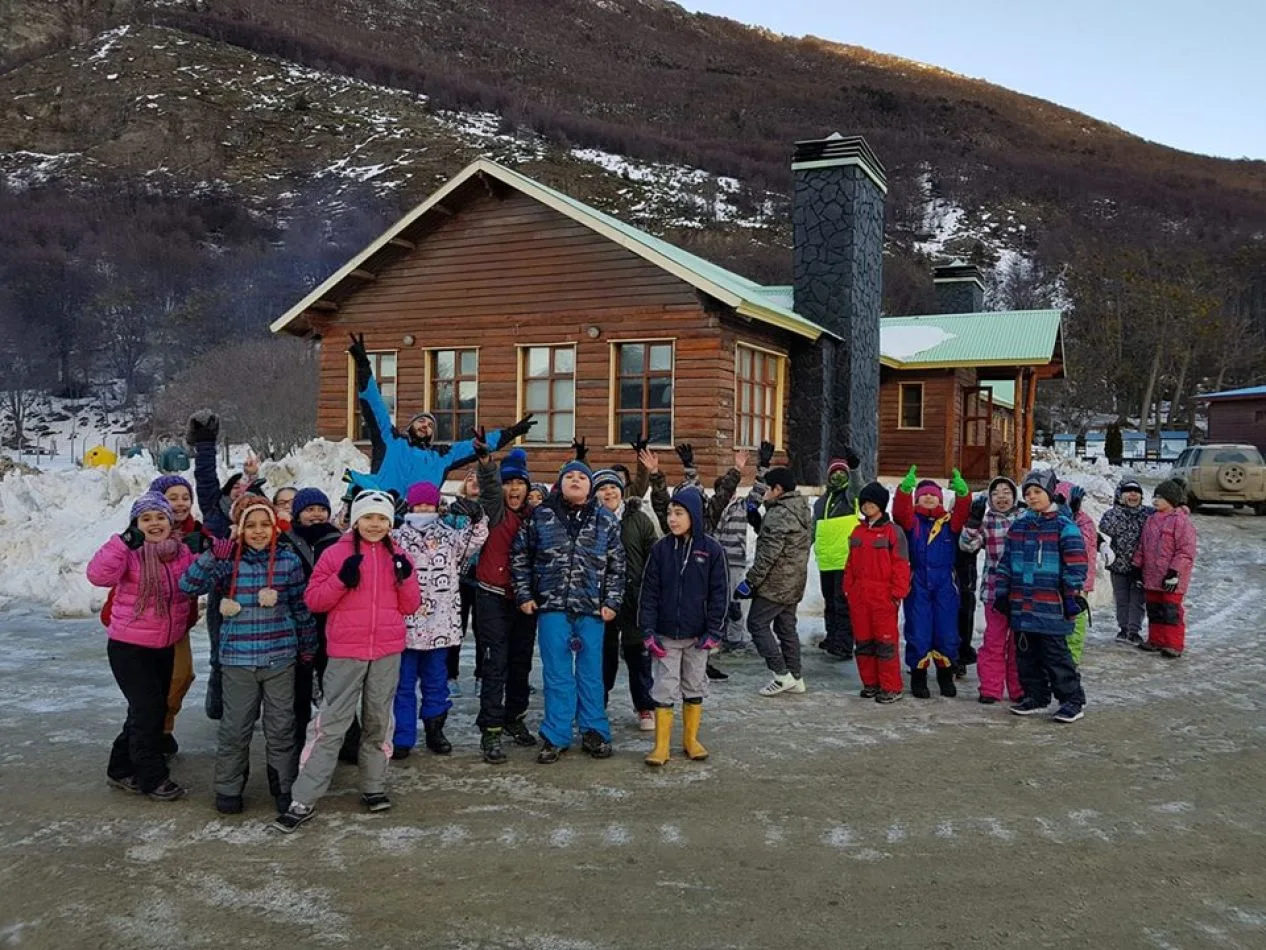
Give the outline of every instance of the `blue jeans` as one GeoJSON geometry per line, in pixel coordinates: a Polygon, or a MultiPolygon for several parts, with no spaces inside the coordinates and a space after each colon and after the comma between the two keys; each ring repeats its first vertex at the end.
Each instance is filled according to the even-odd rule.
{"type": "Polygon", "coordinates": [[[419,712],[417,695],[420,682],[422,696],[420,715],[425,721],[447,713],[452,704],[448,697],[447,648],[431,650],[405,649],[401,657],[400,674],[393,706],[395,724],[392,745],[413,748],[417,743],[417,727],[419,712]]]}
{"type": "Polygon", "coordinates": [[[557,610],[539,613],[537,632],[544,686],[544,718],[539,732],[554,746],[565,749],[571,744],[574,722],[582,732],[594,730],[609,742],[611,733],[604,703],[603,646],[605,625],[600,617],[571,615],[557,610]],[[573,652],[570,643],[574,635],[580,642],[579,652],[573,652]]]}

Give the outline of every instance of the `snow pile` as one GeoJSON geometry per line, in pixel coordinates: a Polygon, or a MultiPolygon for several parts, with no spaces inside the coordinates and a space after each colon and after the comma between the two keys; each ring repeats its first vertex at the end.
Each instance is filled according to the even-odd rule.
{"type": "Polygon", "coordinates": [[[899,361],[906,360],[955,338],[955,335],[935,326],[915,326],[885,327],[881,326],[880,351],[883,356],[899,361]]]}
{"type": "MultiPolygon", "coordinates": [[[[0,480],[0,606],[15,599],[49,606],[55,616],[87,616],[100,609],[107,591],[90,586],[84,574],[88,561],[109,536],[126,528],[130,506],[158,473],[148,453],[124,459],[108,470],[86,468],[31,475],[14,471],[0,480]]],[[[348,441],[333,443],[318,439],[279,461],[262,463],[261,471],[271,489],[288,486],[322,488],[336,504],[345,487],[341,477],[345,469],[368,470],[368,460],[348,441]]],[[[218,474],[222,482],[231,471],[221,466],[218,474]]],[[[192,481],[192,471],[183,474],[192,481]]]]}

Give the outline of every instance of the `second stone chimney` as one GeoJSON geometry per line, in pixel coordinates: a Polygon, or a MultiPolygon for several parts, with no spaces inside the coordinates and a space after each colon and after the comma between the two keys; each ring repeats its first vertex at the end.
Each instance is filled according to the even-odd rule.
{"type": "Polygon", "coordinates": [[[937,313],[975,313],[984,311],[984,285],[980,270],[975,265],[958,260],[938,264],[933,270],[933,280],[937,304],[937,313]]]}

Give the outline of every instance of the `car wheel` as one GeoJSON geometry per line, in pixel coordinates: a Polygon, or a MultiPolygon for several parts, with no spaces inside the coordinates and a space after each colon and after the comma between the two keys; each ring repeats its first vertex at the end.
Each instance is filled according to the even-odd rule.
{"type": "Polygon", "coordinates": [[[1255,509],[1255,513],[1260,516],[1266,516],[1266,500],[1256,505],[1255,509]]]}

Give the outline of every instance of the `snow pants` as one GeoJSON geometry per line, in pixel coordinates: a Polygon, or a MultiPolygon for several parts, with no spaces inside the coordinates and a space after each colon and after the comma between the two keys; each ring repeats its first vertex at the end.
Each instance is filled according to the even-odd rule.
{"type": "Polygon", "coordinates": [[[1185,609],[1183,603],[1184,594],[1179,593],[1154,590],[1146,590],[1145,595],[1148,624],[1148,642],[1158,647],[1182,653],[1185,646],[1185,609]]]}
{"type": "Polygon", "coordinates": [[[905,602],[905,659],[908,670],[925,669],[929,666],[952,667],[956,664],[959,653],[958,615],[960,604],[959,592],[950,574],[941,578],[924,581],[917,577],[905,602]]]}
{"type": "Polygon", "coordinates": [[[847,600],[843,590],[843,571],[820,571],[820,587],[824,602],[824,623],[826,635],[822,645],[827,652],[844,659],[852,658],[854,650],[854,635],[847,600]]]}
{"type": "Polygon", "coordinates": [[[207,599],[206,621],[210,645],[209,657],[210,669],[204,703],[205,715],[214,721],[220,719],[222,714],[222,678],[219,655],[220,631],[222,620],[219,603],[220,598],[214,594],[207,599]]]}
{"type": "MultiPolygon", "coordinates": [[[[739,619],[731,619],[727,614],[727,623],[723,643],[738,647],[749,640],[746,630],[746,622],[751,602],[747,600],[733,600],[730,605],[739,604],[739,619]]],[[[731,591],[735,590],[746,577],[746,565],[735,566],[729,565],[729,582],[731,591]]]]}
{"type": "Polygon", "coordinates": [[[1144,615],[1145,598],[1141,578],[1136,572],[1126,574],[1110,573],[1118,628],[1128,634],[1141,634],[1144,615]]]}
{"type": "Polygon", "coordinates": [[[1067,636],[1014,632],[1018,674],[1025,697],[1033,699],[1041,706],[1048,705],[1053,694],[1058,702],[1085,706],[1085,698],[1076,664],[1072,660],[1067,636]]]}
{"type": "Polygon", "coordinates": [[[976,656],[973,646],[977,600],[976,593],[978,586],[978,554],[958,551],[955,564],[955,577],[960,593],[957,619],[959,638],[959,650],[958,659],[964,663],[974,662],[976,656]]]}
{"type": "Polygon", "coordinates": [[[479,655],[477,666],[481,674],[480,707],[476,722],[479,729],[503,727],[507,723],[523,717],[527,711],[530,695],[529,681],[537,632],[537,617],[521,612],[510,598],[480,588],[476,595],[475,620],[476,644],[479,655]]]}
{"type": "Polygon", "coordinates": [[[623,656],[628,677],[630,697],[634,707],[638,712],[653,710],[656,704],[651,698],[652,670],[651,658],[642,644],[623,643],[620,620],[605,624],[603,653],[604,705],[609,704],[609,694],[614,687],[618,675],[619,659],[623,656]]]}
{"type": "Polygon", "coordinates": [[[977,671],[980,695],[998,700],[1008,697],[1015,703],[1024,697],[1017,666],[1015,639],[1011,635],[1007,616],[994,609],[990,601],[985,607],[985,627],[981,646],[977,652],[977,671]]]}
{"type": "Polygon", "coordinates": [[[655,706],[670,708],[680,702],[699,702],[708,695],[708,682],[706,673],[709,651],[698,649],[694,639],[681,639],[664,637],[662,642],[667,655],[653,660],[653,680],[652,695],[655,706]]]}
{"type": "Polygon", "coordinates": [[[751,601],[748,617],[748,629],[753,643],[769,669],[777,676],[789,672],[798,679],[802,676],[800,643],[797,631],[796,605],[787,605],[773,602],[758,596],[751,601]]]}
{"type": "Polygon", "coordinates": [[[163,732],[169,734],[173,732],[175,720],[181,709],[185,698],[195,679],[192,654],[189,634],[186,635],[174,645],[173,667],[167,700],[167,709],[163,732]]]}
{"type": "Polygon", "coordinates": [[[358,756],[361,792],[367,794],[384,792],[392,747],[390,741],[393,702],[399,678],[400,654],[393,654],[371,661],[331,657],[324,675],[324,697],[314,722],[313,736],[301,751],[299,772],[291,791],[293,801],[312,806],[327,792],[337,764],[344,736],[355,720],[358,706],[363,714],[358,756]]]}
{"type": "Polygon", "coordinates": [[[296,770],[294,711],[294,660],[268,667],[222,666],[223,714],[219,721],[217,749],[214,771],[215,795],[234,797],[242,796],[249,770],[250,747],[257,720],[261,720],[265,741],[267,770],[270,792],[274,797],[289,792],[296,770]]]}
{"type": "Polygon", "coordinates": [[[448,667],[449,647],[432,650],[406,649],[401,656],[399,678],[394,698],[394,729],[392,743],[395,747],[413,748],[417,744],[419,716],[424,720],[436,718],[448,712],[451,707],[448,686],[448,667]],[[420,709],[418,699],[419,685],[421,690],[420,709]]]}
{"type": "Polygon", "coordinates": [[[539,732],[555,747],[566,748],[571,744],[574,724],[583,732],[594,730],[608,743],[612,738],[604,703],[603,657],[604,623],[600,617],[570,614],[560,611],[546,611],[539,614],[537,626],[544,687],[544,718],[539,732]]]}
{"type": "Polygon", "coordinates": [[[886,692],[901,693],[903,686],[900,664],[897,655],[899,640],[897,605],[893,600],[887,584],[874,586],[858,585],[847,602],[854,636],[854,653],[862,686],[877,687],[886,692]]]}
{"type": "Polygon", "coordinates": [[[1074,663],[1080,665],[1090,621],[1089,611],[1082,611],[1075,616],[1073,633],[1068,638],[1069,650],[1074,663]]]}
{"type": "Polygon", "coordinates": [[[121,731],[114,741],[107,766],[107,775],[116,781],[134,777],[141,791],[148,794],[167,780],[169,775],[161,744],[163,722],[173,663],[173,648],[152,648],[110,639],[107,643],[107,655],[112,673],[127,702],[127,715],[121,731]]]}

